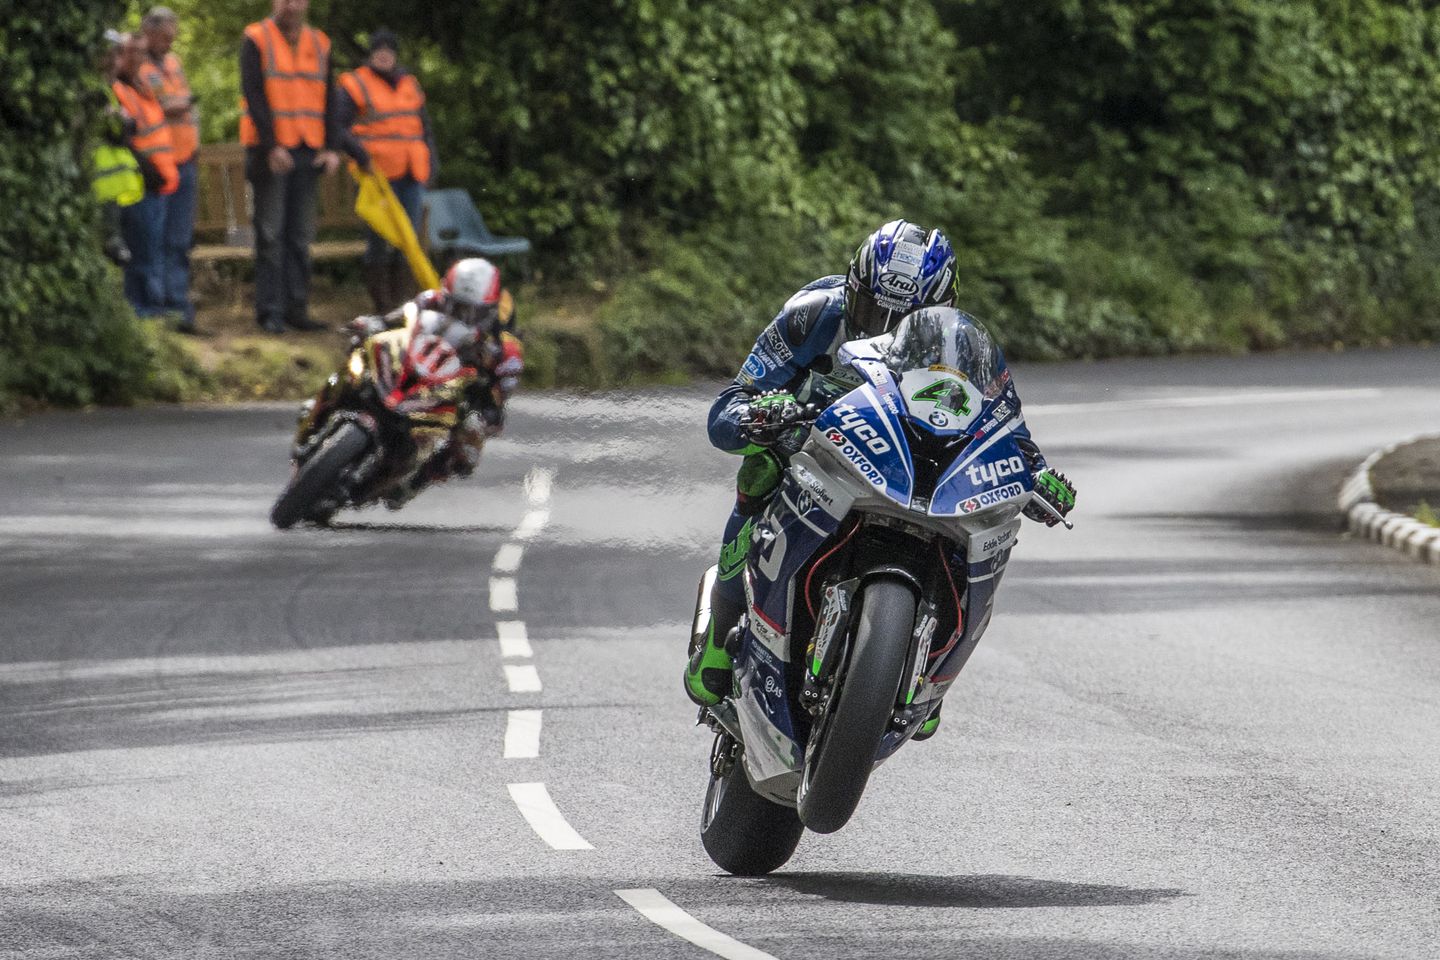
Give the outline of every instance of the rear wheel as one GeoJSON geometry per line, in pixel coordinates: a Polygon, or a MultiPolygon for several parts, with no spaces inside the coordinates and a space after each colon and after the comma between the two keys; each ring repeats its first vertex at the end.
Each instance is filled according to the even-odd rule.
{"type": "Polygon", "coordinates": [[[331,436],[323,442],[319,450],[301,465],[272,508],[271,519],[276,528],[285,529],[303,519],[329,519],[314,514],[316,504],[324,495],[333,491],[344,468],[351,464],[370,444],[370,436],[355,423],[345,423],[331,436]]]}
{"type": "Polygon", "coordinates": [[[731,874],[753,876],[766,874],[785,864],[794,853],[804,829],[795,810],[760,797],[751,787],[738,756],[740,751],[736,740],[721,732],[717,737],[712,757],[712,771],[702,814],[702,843],[714,863],[731,874]]]}
{"type": "Polygon", "coordinates": [[[850,656],[838,679],[826,713],[813,726],[806,753],[798,799],[798,816],[807,828],[820,833],[836,832],[849,821],[861,798],[894,709],[907,659],[917,603],[911,588],[900,580],[879,579],[866,586],[861,596],[861,613],[850,656]]]}

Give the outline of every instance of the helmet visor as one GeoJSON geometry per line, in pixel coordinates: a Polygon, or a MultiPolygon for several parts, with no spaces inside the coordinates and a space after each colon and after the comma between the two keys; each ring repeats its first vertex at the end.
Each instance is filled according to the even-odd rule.
{"type": "Polygon", "coordinates": [[[870,337],[889,332],[911,308],[899,309],[891,309],[884,306],[866,289],[857,289],[850,289],[849,320],[850,333],[870,337]]]}

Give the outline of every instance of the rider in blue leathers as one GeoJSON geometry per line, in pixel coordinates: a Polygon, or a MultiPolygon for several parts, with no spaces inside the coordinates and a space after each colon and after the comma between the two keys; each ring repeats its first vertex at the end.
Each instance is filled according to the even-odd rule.
{"type": "MultiPolygon", "coordinates": [[[[860,377],[847,366],[836,369],[835,356],[842,342],[888,333],[907,313],[925,306],[954,306],[956,265],[953,250],[943,233],[898,219],[882,226],[860,245],[845,276],[834,275],[815,280],[793,295],[759,337],[737,376],[719,395],[710,411],[709,438],[716,448],[745,457],[737,481],[737,500],[725,530],[717,580],[710,598],[712,618],[709,634],[691,652],[685,676],[686,693],[699,705],[713,705],[729,692],[732,682],[730,657],[724,649],[725,637],[738,621],[745,605],[742,575],[749,547],[752,523],[778,485],[793,434],[765,430],[766,420],[776,411],[798,403],[823,405],[860,384],[860,377]]],[[[1035,474],[1046,470],[1046,462],[1022,422],[1014,433],[1035,474]]],[[[1037,507],[1027,507],[1026,514],[1051,526],[1057,521],[1037,507]]]]}

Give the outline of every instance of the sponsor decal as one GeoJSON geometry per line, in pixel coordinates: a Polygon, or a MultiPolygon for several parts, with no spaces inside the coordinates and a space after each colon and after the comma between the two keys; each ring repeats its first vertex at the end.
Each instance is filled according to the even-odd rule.
{"type": "Polygon", "coordinates": [[[976,440],[982,438],[1000,426],[1013,413],[1013,409],[1006,403],[1002,401],[996,405],[992,412],[991,418],[984,423],[973,435],[976,440]]]}
{"type": "Polygon", "coordinates": [[[891,451],[892,447],[890,443],[879,435],[877,431],[868,423],[854,406],[849,404],[840,404],[835,409],[840,415],[839,429],[865,445],[870,452],[877,455],[882,455],[891,451]]]}
{"type": "Polygon", "coordinates": [[[1025,472],[1027,468],[1024,460],[1018,456],[1013,456],[1005,460],[986,464],[972,465],[965,470],[972,484],[992,486],[996,484],[1005,477],[1025,472]]]}
{"type": "MultiPolygon", "coordinates": [[[[900,413],[898,402],[890,392],[881,393],[881,404],[891,413],[898,416],[900,413]]],[[[877,382],[877,386],[882,385],[877,382]]]]}
{"type": "Polygon", "coordinates": [[[802,488],[802,495],[808,494],[815,501],[826,507],[834,508],[834,499],[820,480],[803,467],[797,465],[793,469],[794,476],[797,482],[802,488]]]}
{"type": "Polygon", "coordinates": [[[899,241],[895,245],[889,261],[892,270],[898,270],[893,264],[900,263],[910,265],[917,269],[909,271],[901,270],[912,275],[916,274],[923,261],[924,246],[907,241],[899,241]]]}
{"type": "Polygon", "coordinates": [[[878,285],[882,291],[896,298],[900,298],[908,301],[914,298],[919,292],[919,282],[912,276],[906,276],[898,273],[890,272],[881,275],[878,279],[878,285]]]}
{"type": "Polygon", "coordinates": [[[947,373],[962,380],[968,380],[968,376],[962,371],[950,366],[942,364],[932,364],[927,369],[932,372],[940,372],[947,373]]]}
{"type": "Polygon", "coordinates": [[[773,323],[765,332],[763,336],[764,345],[778,364],[787,363],[793,359],[793,352],[778,329],[773,323]]]}
{"type": "Polygon", "coordinates": [[[969,499],[961,505],[961,511],[967,514],[1003,503],[1023,495],[1024,489],[1020,483],[1013,483],[995,490],[991,490],[969,499]]]}
{"type": "Polygon", "coordinates": [[[838,429],[832,428],[826,435],[827,439],[839,448],[840,454],[855,465],[864,478],[874,486],[883,488],[885,484],[883,476],[865,456],[863,452],[838,429]]]}
{"type": "Polygon", "coordinates": [[[742,374],[751,377],[753,381],[764,377],[768,371],[768,369],[762,360],[758,357],[752,354],[745,362],[742,368],[742,374]]]}
{"type": "Polygon", "coordinates": [[[981,541],[980,552],[983,556],[988,557],[1009,546],[1015,538],[1016,530],[1012,528],[1008,528],[995,536],[988,537],[981,541]]]}
{"type": "Polygon", "coordinates": [[[798,513],[802,515],[808,514],[814,507],[815,503],[809,491],[803,489],[798,492],[796,499],[796,508],[798,513]]]}
{"type": "Polygon", "coordinates": [[[928,419],[931,424],[937,427],[946,428],[949,424],[950,419],[948,415],[937,410],[931,413],[928,419]]]}

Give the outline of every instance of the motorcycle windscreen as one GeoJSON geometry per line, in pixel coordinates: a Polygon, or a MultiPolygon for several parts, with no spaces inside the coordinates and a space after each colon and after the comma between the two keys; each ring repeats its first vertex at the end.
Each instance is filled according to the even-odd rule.
{"type": "Polygon", "coordinates": [[[930,513],[937,516],[966,516],[1026,498],[1034,488],[1027,462],[1013,436],[1013,428],[1003,428],[999,432],[966,448],[941,478],[932,501],[930,513]]]}
{"type": "Polygon", "coordinates": [[[914,471],[910,452],[900,420],[904,414],[903,405],[892,386],[882,381],[879,386],[868,382],[844,395],[825,410],[814,424],[814,432],[861,478],[881,493],[903,507],[908,507],[914,490],[914,471]]]}

